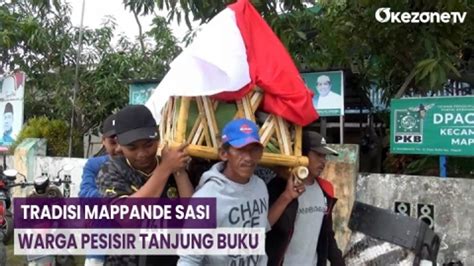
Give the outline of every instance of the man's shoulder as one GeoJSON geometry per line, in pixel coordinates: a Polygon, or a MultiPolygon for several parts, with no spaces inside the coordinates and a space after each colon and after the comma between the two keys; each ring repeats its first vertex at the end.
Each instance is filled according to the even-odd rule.
{"type": "Polygon", "coordinates": [[[255,182],[257,186],[261,187],[265,187],[266,189],[266,184],[264,180],[258,176],[254,174],[252,177],[253,181],[254,180],[253,182],[255,182]]]}
{"type": "Polygon", "coordinates": [[[209,197],[221,193],[221,191],[225,190],[225,183],[221,180],[217,178],[211,177],[207,179],[206,180],[206,181],[199,185],[196,191],[193,195],[193,197],[209,197]]]}
{"type": "Polygon", "coordinates": [[[321,177],[317,177],[316,179],[317,183],[320,187],[325,193],[326,194],[332,198],[336,197],[335,196],[333,184],[328,180],[321,177]]]}
{"type": "Polygon", "coordinates": [[[125,173],[129,172],[130,168],[127,163],[125,157],[121,156],[115,156],[113,157],[108,159],[104,161],[101,171],[103,173],[114,172],[118,172],[125,173]]]}
{"type": "Polygon", "coordinates": [[[94,165],[101,164],[105,163],[108,159],[108,156],[106,155],[104,156],[92,157],[87,160],[86,165],[94,165]]]}

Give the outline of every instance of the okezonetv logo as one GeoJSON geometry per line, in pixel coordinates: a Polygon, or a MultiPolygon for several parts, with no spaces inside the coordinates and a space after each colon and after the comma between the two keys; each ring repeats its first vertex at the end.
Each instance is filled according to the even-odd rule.
{"type": "Polygon", "coordinates": [[[392,12],[390,8],[384,7],[377,9],[375,16],[376,20],[381,23],[452,23],[454,24],[459,23],[464,23],[465,17],[466,19],[467,12],[403,12],[392,12]]]}

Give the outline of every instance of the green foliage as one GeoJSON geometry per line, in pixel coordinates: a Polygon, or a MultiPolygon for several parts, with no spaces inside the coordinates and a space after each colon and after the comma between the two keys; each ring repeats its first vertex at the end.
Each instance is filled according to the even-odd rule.
{"type": "MultiPolygon", "coordinates": [[[[0,7],[0,74],[18,69],[26,72],[27,78],[25,89],[25,120],[37,116],[44,116],[69,122],[71,118],[73,94],[78,43],[79,29],[73,26],[70,20],[71,10],[64,0],[17,0],[4,2],[0,7]]],[[[83,35],[83,48],[79,70],[79,87],[74,105],[75,111],[74,128],[79,136],[99,127],[102,121],[115,110],[124,107],[128,101],[128,85],[125,80],[134,79],[152,79],[162,77],[167,70],[169,63],[180,51],[164,18],[156,17],[150,31],[145,33],[136,40],[130,40],[122,36],[114,45],[114,34],[116,26],[114,19],[110,18],[103,23],[101,27],[94,29],[85,28],[83,35]]]]}
{"type": "MultiPolygon", "coordinates": [[[[355,87],[367,93],[369,89],[374,85],[382,90],[386,103],[395,96],[400,96],[407,93],[418,93],[425,94],[429,91],[441,90],[447,79],[456,79],[474,83],[474,77],[468,75],[463,54],[471,50],[474,44],[474,17],[467,15],[464,24],[439,23],[423,24],[380,23],[374,18],[377,8],[388,7],[397,12],[451,11],[472,13],[474,9],[473,1],[444,1],[440,0],[430,1],[419,0],[411,1],[368,0],[360,1],[318,1],[318,5],[313,1],[277,0],[264,1],[252,0],[253,4],[281,39],[301,69],[310,70],[349,69],[358,74],[355,87]]],[[[179,22],[183,20],[191,27],[188,21],[191,17],[203,24],[235,0],[223,0],[201,1],[183,0],[179,1],[169,0],[127,0],[125,3],[145,13],[151,13],[155,8],[168,11],[168,20],[175,19],[179,22]]],[[[191,38],[195,35],[191,31],[187,38],[191,38]]]]}
{"type": "MultiPolygon", "coordinates": [[[[50,119],[44,116],[40,117],[36,117],[29,119],[26,124],[20,132],[17,139],[11,148],[13,150],[24,140],[27,138],[43,138],[47,140],[47,155],[52,156],[68,156],[68,140],[69,128],[67,123],[62,120],[54,119],[50,119]]],[[[81,142],[77,141],[75,147],[80,149],[81,142]]]]}

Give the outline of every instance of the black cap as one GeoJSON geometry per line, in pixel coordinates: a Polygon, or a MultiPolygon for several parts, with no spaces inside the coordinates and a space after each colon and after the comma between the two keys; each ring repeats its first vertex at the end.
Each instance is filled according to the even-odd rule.
{"type": "Polygon", "coordinates": [[[127,145],[135,141],[145,139],[159,139],[156,122],[152,114],[148,108],[143,105],[131,105],[126,107],[121,110],[116,114],[115,125],[115,129],[117,136],[117,140],[120,145],[127,145]]]}
{"type": "Polygon", "coordinates": [[[309,151],[312,150],[322,154],[331,155],[335,155],[336,157],[339,153],[335,150],[327,146],[327,144],[325,138],[318,133],[316,132],[304,130],[303,133],[302,144],[302,148],[303,154],[308,154],[309,151]]]}
{"type": "Polygon", "coordinates": [[[102,135],[105,137],[112,137],[116,135],[115,126],[115,121],[116,115],[114,114],[112,114],[104,120],[102,128],[102,135]]]}

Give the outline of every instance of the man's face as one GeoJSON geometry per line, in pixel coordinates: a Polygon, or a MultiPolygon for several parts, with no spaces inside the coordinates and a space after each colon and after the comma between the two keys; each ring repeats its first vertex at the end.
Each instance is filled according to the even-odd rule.
{"type": "Polygon", "coordinates": [[[12,129],[13,117],[13,113],[11,112],[6,112],[8,113],[4,113],[4,131],[10,131],[12,129]]]}
{"type": "Polygon", "coordinates": [[[311,177],[319,177],[323,171],[325,167],[326,161],[326,155],[312,150],[310,150],[308,154],[309,163],[308,168],[311,177]]]}
{"type": "Polygon", "coordinates": [[[241,180],[249,179],[253,174],[255,169],[263,154],[263,147],[258,143],[252,143],[240,148],[235,148],[230,146],[228,150],[221,150],[220,153],[221,160],[227,161],[226,169],[230,174],[234,178],[241,180]]]}
{"type": "Polygon", "coordinates": [[[105,149],[106,149],[107,154],[108,154],[111,156],[122,154],[122,152],[120,146],[121,145],[118,145],[116,138],[116,136],[112,136],[110,137],[103,137],[102,140],[102,144],[103,144],[105,149]]]}
{"type": "Polygon", "coordinates": [[[318,78],[317,85],[317,89],[320,95],[320,96],[324,97],[324,96],[328,95],[331,90],[331,84],[329,79],[324,77],[322,77],[318,78]]]}
{"type": "Polygon", "coordinates": [[[156,160],[156,155],[158,147],[158,140],[152,140],[146,139],[144,140],[138,140],[128,145],[121,145],[120,147],[123,154],[129,161],[133,167],[139,170],[145,171],[149,170],[155,166],[156,160]]]}

